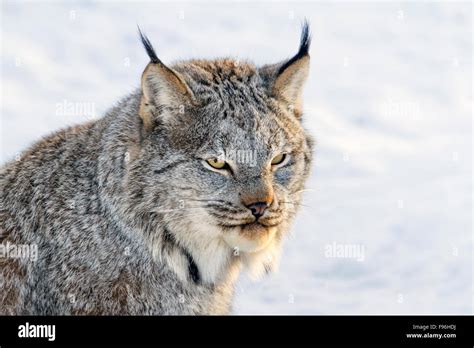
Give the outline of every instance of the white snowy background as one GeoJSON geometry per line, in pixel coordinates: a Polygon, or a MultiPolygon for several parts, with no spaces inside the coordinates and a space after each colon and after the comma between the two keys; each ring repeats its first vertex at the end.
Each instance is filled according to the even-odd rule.
{"type": "Polygon", "coordinates": [[[137,36],[137,23],[147,33],[164,63],[192,57],[211,58],[221,56],[248,58],[259,64],[279,61],[296,53],[301,20],[305,17],[311,22],[313,34],[311,75],[305,90],[306,126],[317,138],[316,160],[301,214],[286,242],[279,272],[254,283],[244,276],[237,288],[235,314],[382,314],[473,313],[472,173],[472,5],[468,2],[400,2],[286,3],[282,2],[238,3],[194,2],[189,3],[93,1],[75,2],[1,2],[1,163],[11,160],[35,140],[59,128],[101,116],[118,99],[139,85],[140,75],[148,60],[137,36]],[[334,243],[338,245],[359,245],[364,251],[362,261],[349,257],[328,257],[327,250],[334,243]],[[67,105],[78,106],[71,114],[61,108],[67,105]]]}

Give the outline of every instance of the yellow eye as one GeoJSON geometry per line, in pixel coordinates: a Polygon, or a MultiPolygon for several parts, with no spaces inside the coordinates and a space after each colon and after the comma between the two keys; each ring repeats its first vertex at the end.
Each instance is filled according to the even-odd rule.
{"type": "Polygon", "coordinates": [[[279,155],[278,155],[272,159],[271,164],[272,165],[277,165],[282,163],[286,158],[286,154],[281,154],[279,155]]]}
{"type": "Polygon", "coordinates": [[[211,158],[206,161],[210,166],[216,169],[224,169],[227,165],[228,164],[224,161],[220,160],[217,158],[211,158]]]}

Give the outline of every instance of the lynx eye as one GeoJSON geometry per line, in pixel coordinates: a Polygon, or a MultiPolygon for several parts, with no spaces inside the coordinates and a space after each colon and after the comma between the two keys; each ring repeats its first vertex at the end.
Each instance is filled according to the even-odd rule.
{"type": "Polygon", "coordinates": [[[287,156],[287,155],[283,153],[276,156],[272,159],[271,164],[272,166],[282,164],[285,160],[287,156]]]}
{"type": "Polygon", "coordinates": [[[216,169],[224,169],[228,166],[226,162],[217,158],[213,158],[206,160],[207,164],[208,164],[212,167],[216,169]]]}

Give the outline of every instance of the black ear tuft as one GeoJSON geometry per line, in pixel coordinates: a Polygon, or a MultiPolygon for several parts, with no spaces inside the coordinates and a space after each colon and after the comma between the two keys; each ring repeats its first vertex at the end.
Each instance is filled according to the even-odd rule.
{"type": "Polygon", "coordinates": [[[143,45],[152,63],[161,63],[161,62],[157,56],[153,47],[151,43],[147,37],[141,31],[139,27],[138,28],[139,34],[143,45]]]}
{"type": "Polygon", "coordinates": [[[305,19],[302,25],[302,30],[300,40],[299,50],[298,50],[297,54],[287,61],[279,68],[278,75],[282,73],[285,69],[296,61],[305,56],[309,54],[309,50],[311,42],[311,39],[310,26],[307,20],[305,19]]]}
{"type": "Polygon", "coordinates": [[[311,35],[309,22],[305,19],[302,25],[302,31],[300,41],[300,45],[299,49],[298,56],[302,57],[303,56],[309,54],[309,50],[311,43],[311,35]]]}

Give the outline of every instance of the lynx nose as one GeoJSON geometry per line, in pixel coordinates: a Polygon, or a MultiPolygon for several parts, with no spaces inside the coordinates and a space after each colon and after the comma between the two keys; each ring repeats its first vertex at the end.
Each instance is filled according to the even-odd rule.
{"type": "Polygon", "coordinates": [[[268,206],[269,205],[265,202],[257,202],[246,206],[249,208],[254,216],[258,219],[263,215],[268,206]]]}

